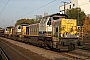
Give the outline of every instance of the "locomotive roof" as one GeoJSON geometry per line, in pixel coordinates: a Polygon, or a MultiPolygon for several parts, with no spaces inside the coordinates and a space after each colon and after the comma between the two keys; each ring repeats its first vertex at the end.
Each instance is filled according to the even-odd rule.
{"type": "Polygon", "coordinates": [[[19,25],[24,26],[26,26],[30,24],[28,23],[24,23],[23,25],[23,23],[19,25]]]}
{"type": "Polygon", "coordinates": [[[34,24],[31,24],[26,27],[35,26],[39,25],[39,23],[38,23],[34,24]]]}
{"type": "Polygon", "coordinates": [[[5,27],[8,28],[14,28],[14,26],[8,26],[10,27],[5,27]]]}
{"type": "Polygon", "coordinates": [[[68,18],[69,17],[65,14],[56,13],[51,15],[49,15],[42,18],[48,17],[59,16],[68,18]]]}

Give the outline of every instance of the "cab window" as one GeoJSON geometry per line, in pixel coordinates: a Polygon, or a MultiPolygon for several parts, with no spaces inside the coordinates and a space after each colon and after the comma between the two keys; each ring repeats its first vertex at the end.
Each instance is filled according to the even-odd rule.
{"type": "Polygon", "coordinates": [[[51,25],[51,18],[50,18],[47,24],[47,25],[51,25]]]}

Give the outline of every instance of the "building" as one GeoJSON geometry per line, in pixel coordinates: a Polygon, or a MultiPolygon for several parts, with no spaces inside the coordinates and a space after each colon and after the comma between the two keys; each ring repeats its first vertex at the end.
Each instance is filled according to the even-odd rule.
{"type": "Polygon", "coordinates": [[[85,15],[90,14],[90,0],[71,0],[71,2],[70,3],[64,2],[64,5],[62,6],[60,6],[60,11],[63,15],[64,13],[64,11],[66,11],[68,9],[80,7],[82,11],[83,11],[87,14],[85,15]],[[65,9],[66,10],[64,10],[64,9],[65,9]]]}

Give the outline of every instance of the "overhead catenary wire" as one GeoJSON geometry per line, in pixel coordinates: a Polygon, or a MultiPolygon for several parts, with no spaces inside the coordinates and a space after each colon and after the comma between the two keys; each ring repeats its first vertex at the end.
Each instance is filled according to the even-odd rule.
{"type": "Polygon", "coordinates": [[[34,1],[30,3],[22,9],[19,11],[19,13],[23,11],[28,7],[32,5],[36,0],[34,0],[34,1]]]}
{"type": "MultiPolygon", "coordinates": [[[[36,0],[33,1],[26,6],[24,8],[17,12],[18,14],[13,15],[15,16],[19,14],[19,13],[24,11],[27,7],[31,6],[35,1],[38,1],[36,0]]],[[[11,18],[12,18],[12,17],[11,16],[11,18]]]]}
{"type": "MultiPolygon", "coordinates": [[[[47,10],[49,7],[50,11],[54,5],[54,8],[57,4],[58,6],[60,2],[56,3],[50,6],[45,8],[41,11],[39,12],[43,12],[44,10],[44,13],[46,9],[47,10]]],[[[46,13],[47,13],[48,12],[46,12],[46,13]]],[[[56,13],[57,13],[57,12],[56,11],[56,13]]],[[[58,11],[58,13],[59,13],[59,12],[58,11]]]]}
{"type": "Polygon", "coordinates": [[[50,2],[34,10],[22,16],[23,17],[27,15],[36,11],[52,3],[56,1],[57,0],[54,0],[50,2]]]}
{"type": "MultiPolygon", "coordinates": [[[[46,6],[51,4],[52,3],[56,1],[57,0],[53,0],[53,1],[47,3],[35,9],[28,13],[24,15],[23,16],[25,16],[38,10],[46,6]]],[[[29,4],[27,5],[31,5],[33,4],[29,4]]],[[[10,0],[8,0],[8,1],[9,1],[10,0]]],[[[7,4],[6,3],[6,5],[7,5],[7,4]]],[[[26,8],[26,7],[25,6],[25,8],[26,8]]],[[[22,11],[22,10],[21,9],[21,11],[22,11]]],[[[1,13],[0,12],[0,14],[1,14],[1,13]]],[[[21,17],[22,18],[22,15],[21,17]]],[[[14,21],[14,20],[13,19],[13,21],[14,21]]],[[[20,18],[20,17],[19,17],[19,18],[20,18]]]]}
{"type": "Polygon", "coordinates": [[[10,0],[7,1],[7,2],[1,11],[0,14],[2,13],[9,2],[10,0]]]}
{"type": "Polygon", "coordinates": [[[28,7],[32,5],[36,0],[34,0],[34,1],[28,4],[27,6],[22,9],[22,11],[26,9],[28,7]]]}

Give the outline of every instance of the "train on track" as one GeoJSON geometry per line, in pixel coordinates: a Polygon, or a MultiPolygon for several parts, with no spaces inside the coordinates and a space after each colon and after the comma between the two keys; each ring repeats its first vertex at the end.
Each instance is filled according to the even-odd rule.
{"type": "Polygon", "coordinates": [[[33,24],[29,25],[30,24],[24,24],[18,25],[14,27],[10,26],[11,27],[7,27],[5,28],[4,37],[15,40],[23,42],[32,44],[38,46],[44,47],[45,48],[54,49],[62,51],[71,51],[75,50],[75,49],[83,46],[84,44],[83,40],[82,39],[83,28],[79,26],[77,26],[77,20],[75,19],[68,19],[68,16],[64,14],[63,14],[58,13],[54,14],[43,17],[41,21],[40,22],[40,23],[33,24]]]}
{"type": "Polygon", "coordinates": [[[0,28],[0,36],[4,36],[4,29],[2,28],[0,28]]]}

